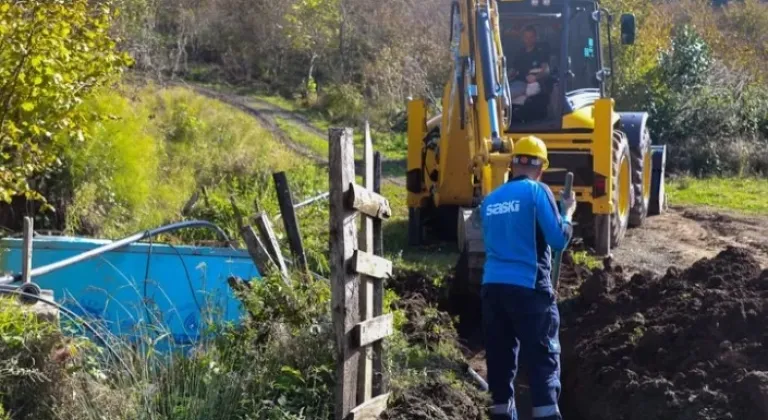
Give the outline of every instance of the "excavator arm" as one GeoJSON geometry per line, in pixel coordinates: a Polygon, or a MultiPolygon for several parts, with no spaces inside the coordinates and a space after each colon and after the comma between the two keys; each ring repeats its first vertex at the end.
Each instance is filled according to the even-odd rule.
{"type": "Polygon", "coordinates": [[[503,182],[509,162],[512,143],[503,136],[504,128],[509,124],[510,102],[509,82],[506,75],[506,60],[502,53],[497,4],[495,0],[456,0],[452,3],[451,24],[451,49],[453,60],[453,70],[444,90],[441,114],[428,120],[426,103],[420,99],[411,100],[408,106],[408,201],[410,207],[422,207],[424,199],[431,199],[434,206],[474,206],[488,193],[503,182]]]}

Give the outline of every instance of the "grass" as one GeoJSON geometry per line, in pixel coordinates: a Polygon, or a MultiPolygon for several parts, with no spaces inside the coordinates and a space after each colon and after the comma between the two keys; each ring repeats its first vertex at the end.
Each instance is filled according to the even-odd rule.
{"type": "MultiPolygon", "coordinates": [[[[75,141],[67,142],[63,152],[68,177],[74,186],[74,198],[67,211],[67,230],[72,233],[114,238],[186,218],[202,218],[220,225],[233,237],[238,237],[237,224],[230,200],[231,194],[245,216],[255,211],[255,201],[271,215],[279,211],[271,180],[272,172],[285,171],[297,200],[327,191],[327,174],[306,159],[296,155],[280,144],[250,116],[231,107],[183,88],[168,88],[122,86],[119,90],[100,92],[84,104],[92,113],[106,117],[93,121],[88,128],[90,139],[82,145],[75,141]],[[182,209],[196,192],[199,198],[190,212],[182,215],[182,209]]],[[[307,211],[306,224],[321,223],[322,212],[307,211]]],[[[214,239],[202,236],[185,239],[214,239]]]]}
{"type": "MultiPolygon", "coordinates": [[[[250,96],[268,103],[282,110],[295,113],[304,117],[315,127],[324,132],[334,125],[325,118],[319,111],[303,106],[300,102],[275,95],[254,94],[250,96]]],[[[407,139],[404,133],[387,132],[372,130],[371,135],[376,150],[382,153],[382,156],[388,159],[405,159],[407,155],[407,139]]],[[[278,117],[278,126],[292,138],[304,144],[309,134],[302,133],[298,127],[286,120],[278,117]],[[296,138],[290,133],[297,133],[296,138]]],[[[364,132],[363,127],[356,127],[354,134],[355,144],[360,147],[364,144],[364,132]]],[[[322,150],[311,146],[315,150],[322,150]]]]}
{"type": "Polygon", "coordinates": [[[585,251],[577,251],[572,253],[572,256],[575,264],[586,267],[593,270],[604,266],[601,260],[585,251]]]}
{"type": "Polygon", "coordinates": [[[328,141],[316,135],[305,130],[288,120],[281,117],[274,117],[279,128],[294,141],[307,147],[318,155],[323,157],[327,157],[329,152],[328,147],[328,141]]]}
{"type": "Polygon", "coordinates": [[[387,257],[393,260],[396,265],[402,268],[428,273],[431,277],[439,278],[450,272],[458,260],[459,254],[455,244],[447,243],[437,244],[430,246],[412,247],[408,246],[408,217],[407,194],[405,187],[385,181],[382,185],[382,194],[389,200],[392,211],[392,217],[383,223],[385,241],[384,246],[387,257]]]}
{"type": "Polygon", "coordinates": [[[676,204],[697,205],[752,214],[768,214],[768,180],[764,178],[713,178],[699,179],[686,177],[667,183],[667,191],[670,204],[676,204]]]}

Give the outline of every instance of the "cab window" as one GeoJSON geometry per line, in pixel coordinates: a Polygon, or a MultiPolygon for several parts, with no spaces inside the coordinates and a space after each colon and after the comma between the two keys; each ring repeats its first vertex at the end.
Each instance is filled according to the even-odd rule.
{"type": "Polygon", "coordinates": [[[597,26],[592,18],[591,11],[584,8],[579,8],[572,11],[569,35],[569,45],[568,49],[571,75],[568,85],[568,91],[587,89],[600,89],[600,84],[596,75],[600,69],[598,57],[600,53],[597,42],[597,26]]]}

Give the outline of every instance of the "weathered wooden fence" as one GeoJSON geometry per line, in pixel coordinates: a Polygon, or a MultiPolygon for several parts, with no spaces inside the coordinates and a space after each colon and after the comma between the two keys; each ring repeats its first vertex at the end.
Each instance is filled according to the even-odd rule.
{"type": "MultiPolygon", "coordinates": [[[[307,271],[307,262],[298,225],[295,209],[328,197],[330,202],[330,255],[333,323],[335,332],[337,353],[335,418],[339,420],[362,419],[376,419],[385,409],[389,398],[383,364],[383,340],[393,332],[393,314],[383,314],[383,280],[392,275],[392,263],[383,258],[382,221],[392,216],[388,200],[381,195],[381,156],[373,152],[370,130],[366,125],[363,186],[356,184],[353,134],[351,129],[330,129],[329,134],[329,152],[330,192],[294,205],[284,173],[277,173],[273,176],[280,205],[281,214],[296,268],[307,271]]],[[[257,267],[264,275],[279,271],[289,281],[287,268],[269,218],[257,208],[257,214],[252,221],[258,228],[242,223],[243,218],[232,196],[232,203],[239,225],[240,232],[257,267]]]]}
{"type": "Polygon", "coordinates": [[[366,128],[364,186],[356,184],[353,136],[352,129],[334,129],[329,130],[330,210],[330,256],[333,320],[336,338],[337,357],[335,419],[375,419],[386,407],[388,397],[382,363],[383,356],[382,341],[393,332],[392,314],[383,315],[383,280],[392,274],[392,263],[381,257],[381,221],[392,216],[388,201],[373,188],[380,187],[380,180],[375,182],[375,167],[370,134],[366,128]],[[363,223],[358,237],[358,222],[363,223]]]}

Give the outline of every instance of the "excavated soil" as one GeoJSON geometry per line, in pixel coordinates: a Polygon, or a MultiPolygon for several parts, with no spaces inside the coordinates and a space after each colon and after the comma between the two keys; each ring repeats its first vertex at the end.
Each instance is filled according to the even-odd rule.
{"type": "Polygon", "coordinates": [[[434,379],[423,385],[418,386],[398,396],[390,402],[389,408],[380,418],[384,420],[455,420],[463,419],[470,420],[480,420],[485,418],[484,408],[477,404],[477,397],[474,398],[464,391],[456,388],[446,381],[438,379],[434,379]]]}
{"type": "MultiPolygon", "coordinates": [[[[435,350],[439,345],[448,343],[457,347],[463,354],[464,360],[443,360],[440,369],[453,371],[468,382],[466,387],[458,388],[437,376],[431,377],[426,383],[396,394],[382,419],[484,419],[488,397],[476,388],[476,383],[465,372],[468,365],[483,377],[486,376],[480,321],[479,302],[450,293],[447,286],[456,281],[455,274],[447,276],[440,285],[419,272],[403,271],[396,274],[395,278],[387,283],[387,287],[397,293],[400,298],[391,308],[403,310],[406,316],[406,321],[402,331],[409,343],[430,350],[435,350]]],[[[578,293],[578,288],[591,274],[582,267],[574,265],[570,253],[566,253],[562,261],[560,296],[572,296],[578,293]]],[[[521,411],[530,412],[529,405],[526,401],[527,391],[525,381],[525,372],[521,370],[518,388],[521,411]]]]}
{"type": "MultiPolygon", "coordinates": [[[[485,418],[486,396],[472,384],[466,372],[467,361],[462,358],[459,351],[457,356],[433,353],[429,357],[427,378],[423,383],[403,389],[396,390],[387,410],[380,418],[388,420],[435,419],[444,420],[475,419],[479,420],[485,418]],[[446,379],[446,372],[452,372],[456,377],[465,379],[465,386],[457,386],[446,379]]],[[[454,321],[448,312],[450,308],[450,300],[446,289],[437,285],[433,280],[417,272],[404,271],[396,273],[395,279],[388,281],[387,287],[399,295],[399,299],[392,304],[392,309],[404,311],[406,320],[401,331],[411,346],[433,352],[453,345],[458,351],[462,349],[458,333],[454,327],[454,321]]]]}
{"type": "Polygon", "coordinates": [[[595,271],[580,288],[579,293],[563,316],[563,409],[567,419],[613,420],[768,419],[768,353],[765,348],[768,342],[768,270],[763,271],[752,252],[742,248],[728,247],[713,258],[700,260],[685,270],[671,268],[660,278],[648,272],[636,274],[629,279],[619,266],[595,271]]]}

